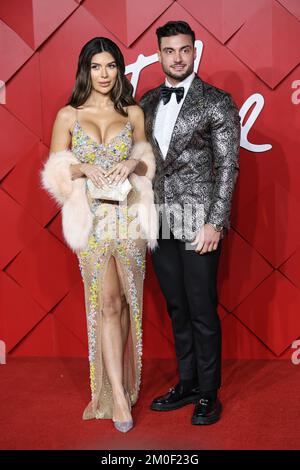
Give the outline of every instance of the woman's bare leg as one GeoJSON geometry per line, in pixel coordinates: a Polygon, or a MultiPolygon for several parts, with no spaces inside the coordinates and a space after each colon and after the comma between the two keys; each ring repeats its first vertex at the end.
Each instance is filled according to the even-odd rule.
{"type": "Polygon", "coordinates": [[[127,342],[129,331],[129,310],[127,302],[124,296],[122,303],[121,314],[121,321],[122,335],[123,349],[124,351],[127,342]]]}
{"type": "MultiPolygon", "coordinates": [[[[114,419],[121,421],[130,421],[131,415],[126,398],[124,394],[123,381],[123,366],[124,344],[126,332],[122,327],[122,311],[126,303],[122,294],[122,288],[118,274],[115,258],[111,257],[108,263],[103,286],[103,300],[102,345],[104,363],[112,389],[114,405],[114,419]]],[[[125,315],[123,322],[126,330],[126,318],[125,315]]]]}
{"type": "MultiPolygon", "coordinates": [[[[123,346],[123,350],[125,350],[126,343],[128,338],[130,321],[129,320],[129,308],[126,297],[125,297],[123,288],[120,282],[121,296],[122,301],[121,308],[121,322],[122,332],[123,346]]],[[[116,262],[116,265],[119,279],[121,279],[122,275],[117,264],[116,262]]]]}

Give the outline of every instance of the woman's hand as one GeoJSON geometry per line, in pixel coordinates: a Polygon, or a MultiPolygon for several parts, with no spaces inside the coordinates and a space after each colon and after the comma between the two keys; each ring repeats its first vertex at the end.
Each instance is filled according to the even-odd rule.
{"type": "Polygon", "coordinates": [[[118,163],[114,168],[107,173],[107,180],[109,177],[109,184],[116,184],[124,182],[129,175],[130,174],[134,171],[139,161],[134,159],[129,159],[129,160],[122,162],[118,163]]]}
{"type": "Polygon", "coordinates": [[[110,184],[110,179],[107,174],[100,165],[91,164],[87,163],[83,163],[80,167],[81,170],[84,175],[91,180],[96,187],[102,188],[110,184]]]}

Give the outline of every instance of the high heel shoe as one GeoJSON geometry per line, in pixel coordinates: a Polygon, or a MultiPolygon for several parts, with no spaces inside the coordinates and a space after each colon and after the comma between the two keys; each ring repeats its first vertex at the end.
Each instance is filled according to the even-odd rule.
{"type": "MultiPolygon", "coordinates": [[[[122,421],[116,420],[113,418],[114,427],[119,431],[125,433],[129,431],[129,430],[133,428],[133,419],[131,419],[127,421],[122,421]]],[[[125,393],[125,397],[127,401],[129,409],[130,412],[131,410],[131,404],[129,394],[126,390],[125,393]]]]}

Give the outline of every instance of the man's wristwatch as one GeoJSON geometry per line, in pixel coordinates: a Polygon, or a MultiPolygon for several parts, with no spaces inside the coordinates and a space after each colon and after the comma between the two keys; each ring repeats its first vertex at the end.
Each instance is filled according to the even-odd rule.
{"type": "Polygon", "coordinates": [[[214,228],[215,231],[220,232],[223,230],[223,226],[212,223],[207,223],[210,225],[214,228]]]}

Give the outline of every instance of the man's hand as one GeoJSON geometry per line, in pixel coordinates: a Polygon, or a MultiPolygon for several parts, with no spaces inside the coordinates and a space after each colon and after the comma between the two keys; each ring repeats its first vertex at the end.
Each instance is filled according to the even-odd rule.
{"type": "Polygon", "coordinates": [[[217,232],[210,224],[205,224],[200,230],[197,235],[195,239],[190,245],[196,245],[195,251],[199,254],[203,254],[209,252],[214,251],[217,249],[221,234],[221,232],[217,232]]]}

